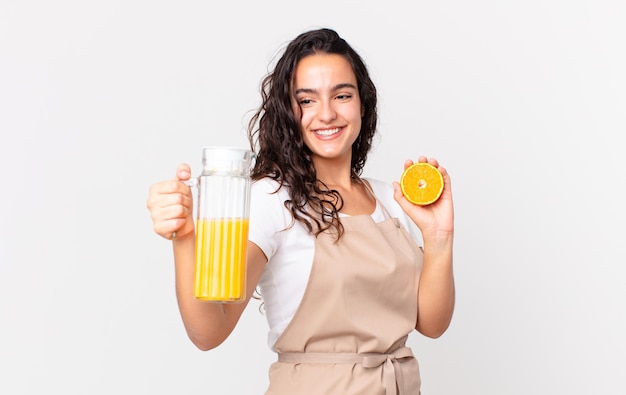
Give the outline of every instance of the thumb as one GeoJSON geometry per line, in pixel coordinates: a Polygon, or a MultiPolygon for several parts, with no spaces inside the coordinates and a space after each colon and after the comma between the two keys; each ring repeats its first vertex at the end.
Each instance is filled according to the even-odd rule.
{"type": "Polygon", "coordinates": [[[413,204],[408,201],[405,197],[398,182],[393,182],[394,193],[393,196],[394,199],[399,205],[403,210],[403,211],[408,213],[408,210],[411,210],[413,204]]]}
{"type": "Polygon", "coordinates": [[[191,175],[191,170],[189,165],[185,163],[181,163],[183,164],[179,164],[176,170],[176,176],[177,180],[182,181],[186,181],[190,179],[191,175]]]}

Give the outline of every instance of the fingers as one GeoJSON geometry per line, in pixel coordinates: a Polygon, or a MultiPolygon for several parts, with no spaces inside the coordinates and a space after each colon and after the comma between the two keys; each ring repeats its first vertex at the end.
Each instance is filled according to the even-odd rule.
{"type": "MultiPolygon", "coordinates": [[[[149,196],[147,204],[153,223],[153,228],[156,233],[164,237],[169,238],[174,231],[177,231],[187,223],[192,218],[192,198],[184,192],[178,192],[174,191],[169,193],[153,193],[149,196]]],[[[176,184],[183,184],[175,181],[176,184]]],[[[156,190],[160,190],[158,187],[156,190]]]]}
{"type": "Polygon", "coordinates": [[[192,201],[191,189],[183,183],[177,180],[166,180],[153,184],[149,190],[149,194],[146,205],[151,210],[158,208],[164,208],[169,206],[182,205],[186,207],[191,207],[192,201]]]}
{"type": "Polygon", "coordinates": [[[423,163],[428,163],[437,168],[439,167],[439,165],[438,161],[434,158],[429,158],[425,156],[421,156],[418,158],[418,162],[423,163]]]}
{"type": "Polygon", "coordinates": [[[180,164],[176,170],[176,178],[155,183],[149,188],[149,194],[146,205],[150,212],[154,231],[161,236],[167,239],[171,239],[174,232],[177,232],[177,238],[193,231],[193,217],[192,213],[193,201],[192,195],[190,187],[181,182],[188,180],[191,176],[191,171],[189,165],[185,164],[180,164]]]}
{"type": "MultiPolygon", "coordinates": [[[[425,156],[419,156],[417,162],[422,163],[428,163],[438,168],[439,166],[439,162],[434,158],[429,158],[425,156]]],[[[408,159],[404,162],[404,167],[405,169],[411,166],[411,165],[416,163],[409,159],[408,159]]]]}
{"type": "MultiPolygon", "coordinates": [[[[441,167],[437,159],[433,158],[429,158],[425,156],[419,156],[418,160],[416,161],[419,163],[428,163],[437,168],[441,167]]],[[[405,169],[414,163],[412,160],[409,159],[405,161],[404,166],[405,169]]]]}

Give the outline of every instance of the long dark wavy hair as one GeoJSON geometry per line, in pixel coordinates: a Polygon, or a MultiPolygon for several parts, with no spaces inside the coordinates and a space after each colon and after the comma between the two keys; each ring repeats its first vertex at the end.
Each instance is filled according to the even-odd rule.
{"type": "Polygon", "coordinates": [[[339,212],[343,204],[342,198],[338,191],[329,188],[317,178],[310,149],[304,144],[300,120],[296,116],[292,108],[293,89],[292,84],[296,67],[301,59],[314,54],[337,54],[343,56],[351,65],[356,77],[363,112],[361,129],[358,137],[352,146],[351,172],[353,177],[359,180],[377,127],[377,93],[366,66],[362,59],[352,47],[333,30],[325,28],[302,33],[289,43],[272,71],[262,80],[261,87],[262,104],[249,121],[248,132],[251,149],[258,154],[252,173],[253,180],[269,177],[279,182],[280,186],[288,187],[290,198],[284,202],[285,206],[291,213],[294,220],[302,223],[315,236],[330,228],[337,230],[337,240],[343,233],[343,228],[339,219],[339,212]]]}

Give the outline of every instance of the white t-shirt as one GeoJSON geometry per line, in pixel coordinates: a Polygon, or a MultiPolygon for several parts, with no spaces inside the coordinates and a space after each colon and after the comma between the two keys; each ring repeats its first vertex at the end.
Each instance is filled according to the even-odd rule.
{"type": "MultiPolygon", "coordinates": [[[[289,199],[287,188],[282,188],[275,193],[279,185],[276,181],[266,178],[253,182],[251,192],[249,239],[263,251],[268,261],[259,282],[259,291],[262,296],[267,320],[269,326],[268,343],[270,349],[274,350],[274,345],[293,317],[302,299],[308,280],[312,265],[314,252],[314,238],[301,223],[297,221],[291,228],[292,220],[290,212],[285,208],[284,201],[289,199]]],[[[393,189],[392,184],[366,178],[378,199],[375,211],[371,215],[375,222],[381,222],[386,218],[380,203],[384,206],[392,217],[398,218],[403,227],[408,230],[417,243],[421,245],[421,238],[418,229],[402,210],[393,198],[393,189]]]]}

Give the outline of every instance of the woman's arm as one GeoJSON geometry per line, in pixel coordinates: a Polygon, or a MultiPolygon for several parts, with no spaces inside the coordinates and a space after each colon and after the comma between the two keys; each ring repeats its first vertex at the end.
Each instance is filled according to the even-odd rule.
{"type": "Polygon", "coordinates": [[[455,291],[452,261],[452,248],[453,238],[451,234],[449,237],[435,238],[424,237],[424,262],[419,282],[418,303],[418,318],[416,324],[416,329],[427,337],[436,338],[442,335],[448,328],[452,318],[455,302],[455,291]]]}
{"type": "MultiPolygon", "coordinates": [[[[446,169],[440,166],[436,159],[420,157],[419,162],[428,162],[439,169],[444,179],[444,189],[440,197],[435,203],[425,206],[414,205],[405,199],[398,183],[394,183],[394,198],[406,213],[421,231],[424,244],[424,262],[419,282],[418,302],[418,317],[415,328],[426,336],[434,338],[441,336],[448,328],[452,318],[455,302],[455,289],[453,271],[453,255],[454,217],[450,179],[446,169]]],[[[405,169],[414,162],[405,161],[405,169]]]]}
{"type": "Polygon", "coordinates": [[[224,304],[200,301],[194,297],[194,266],[195,236],[192,234],[184,238],[176,239],[173,243],[176,275],[176,292],[178,305],[186,331],[191,341],[201,350],[210,350],[221,344],[230,334],[237,323],[255,290],[266,262],[265,256],[259,247],[252,242],[248,242],[247,249],[247,265],[246,298],[244,302],[224,304]]]}
{"type": "Polygon", "coordinates": [[[190,178],[191,171],[188,165],[182,164],[176,169],[176,179],[156,183],[150,189],[147,206],[150,211],[155,232],[168,240],[175,231],[177,235],[172,242],[174,251],[176,292],[179,309],[189,338],[199,349],[208,350],[216,347],[224,341],[233,330],[255,289],[267,260],[261,249],[255,243],[247,242],[247,285],[245,302],[236,304],[225,304],[204,302],[196,299],[194,295],[195,245],[195,232],[193,214],[193,201],[190,188],[182,182],[190,178]]]}

